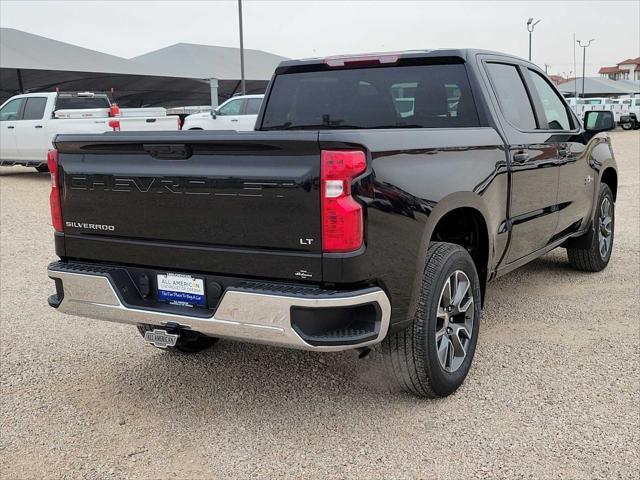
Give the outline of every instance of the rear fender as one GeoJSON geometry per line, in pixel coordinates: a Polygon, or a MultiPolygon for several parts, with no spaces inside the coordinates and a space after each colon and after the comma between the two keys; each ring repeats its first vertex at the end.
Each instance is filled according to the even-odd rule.
{"type": "MultiPolygon", "coordinates": [[[[471,208],[476,210],[482,215],[489,230],[488,235],[488,262],[487,269],[488,275],[491,271],[495,254],[495,239],[491,232],[491,224],[489,212],[483,199],[477,194],[470,192],[457,192],[444,197],[433,209],[429,215],[422,236],[420,246],[419,255],[416,262],[416,269],[414,273],[414,280],[411,294],[410,313],[409,319],[414,317],[415,313],[420,296],[428,248],[433,234],[439,221],[448,213],[459,208],[471,208]]],[[[480,279],[485,283],[488,279],[480,279]]]]}

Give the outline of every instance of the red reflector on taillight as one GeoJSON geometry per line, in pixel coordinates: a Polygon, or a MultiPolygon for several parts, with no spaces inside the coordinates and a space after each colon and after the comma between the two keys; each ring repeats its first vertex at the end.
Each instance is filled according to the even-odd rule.
{"type": "Polygon", "coordinates": [[[60,192],[58,162],[58,154],[57,150],[49,150],[47,156],[47,162],[50,173],[51,179],[50,205],[52,224],[55,230],[61,232],[63,231],[63,220],[62,216],[60,192]]]}
{"type": "Polygon", "coordinates": [[[363,212],[362,205],[351,196],[351,183],[354,178],[366,170],[366,158],[364,152],[358,151],[322,150],[321,155],[321,193],[322,215],[322,239],[323,251],[330,253],[347,252],[356,250],[363,244],[363,212]]]}

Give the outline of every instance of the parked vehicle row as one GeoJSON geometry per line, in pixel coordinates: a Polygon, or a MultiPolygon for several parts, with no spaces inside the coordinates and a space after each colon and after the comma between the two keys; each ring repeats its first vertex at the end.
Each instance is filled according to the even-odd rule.
{"type": "Polygon", "coordinates": [[[268,88],[253,132],[180,132],[57,136],[48,161],[52,174],[51,209],[58,260],[47,267],[56,289],[48,304],[66,314],[136,325],[148,343],[189,353],[205,349],[220,337],[319,351],[357,349],[363,356],[378,343],[401,387],[420,396],[447,396],[456,390],[467,376],[476,348],[487,283],[560,246],[567,249],[569,263],[578,270],[599,271],[607,266],[613,249],[617,169],[607,131],[616,126],[611,111],[588,111],[583,126],[548,77],[534,64],[505,54],[473,50],[431,50],[391,54],[281,62],[268,88]]]}
{"type": "Polygon", "coordinates": [[[254,129],[257,117],[264,95],[246,95],[232,97],[211,111],[192,114],[186,117],[182,129],[185,130],[223,130],[250,131],[254,129]]]}
{"type": "Polygon", "coordinates": [[[121,111],[113,105],[106,94],[45,92],[18,95],[7,100],[0,108],[0,166],[22,165],[34,167],[41,171],[47,171],[47,153],[53,146],[53,141],[56,135],[66,133],[100,133],[114,130],[125,131],[179,130],[178,117],[163,114],[163,109],[125,109],[121,111]]]}
{"type": "Polygon", "coordinates": [[[567,99],[570,106],[580,119],[583,120],[585,112],[590,111],[599,111],[604,110],[611,111],[614,117],[616,124],[627,130],[640,128],[640,124],[638,121],[640,118],[640,98],[634,97],[622,97],[618,98],[598,97],[593,98],[571,98],[567,99]]]}

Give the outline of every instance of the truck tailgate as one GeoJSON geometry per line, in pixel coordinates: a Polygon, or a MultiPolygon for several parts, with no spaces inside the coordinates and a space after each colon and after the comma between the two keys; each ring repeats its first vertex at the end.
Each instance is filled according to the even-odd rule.
{"type": "Polygon", "coordinates": [[[100,135],[66,135],[57,137],[55,144],[59,152],[66,257],[70,257],[181,268],[189,267],[219,273],[229,272],[260,276],[262,267],[256,253],[270,256],[269,271],[264,276],[301,279],[294,275],[300,270],[309,270],[314,280],[320,280],[321,244],[321,227],[319,185],[320,159],[317,132],[286,132],[286,138],[279,132],[252,132],[242,133],[194,131],[190,132],[109,133],[100,135]],[[253,264],[242,264],[243,252],[247,253],[246,261],[253,264]]]}

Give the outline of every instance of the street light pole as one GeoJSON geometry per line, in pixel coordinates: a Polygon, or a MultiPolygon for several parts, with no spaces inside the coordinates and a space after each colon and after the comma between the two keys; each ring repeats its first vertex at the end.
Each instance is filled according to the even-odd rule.
{"type": "Polygon", "coordinates": [[[583,48],[583,59],[582,80],[582,98],[584,98],[585,92],[585,77],[586,55],[586,48],[590,46],[590,44],[596,39],[590,39],[584,46],[581,42],[581,40],[577,40],[578,45],[582,48],[583,48]]]}
{"type": "Polygon", "coordinates": [[[240,53],[241,80],[241,89],[242,95],[246,94],[244,63],[243,31],[242,10],[242,0],[238,0],[239,24],[240,53]]]}
{"type": "Polygon", "coordinates": [[[530,62],[532,58],[532,34],[534,30],[535,25],[536,25],[542,20],[538,20],[534,22],[534,18],[530,17],[527,22],[527,29],[529,33],[529,53],[528,58],[530,62]]]}

